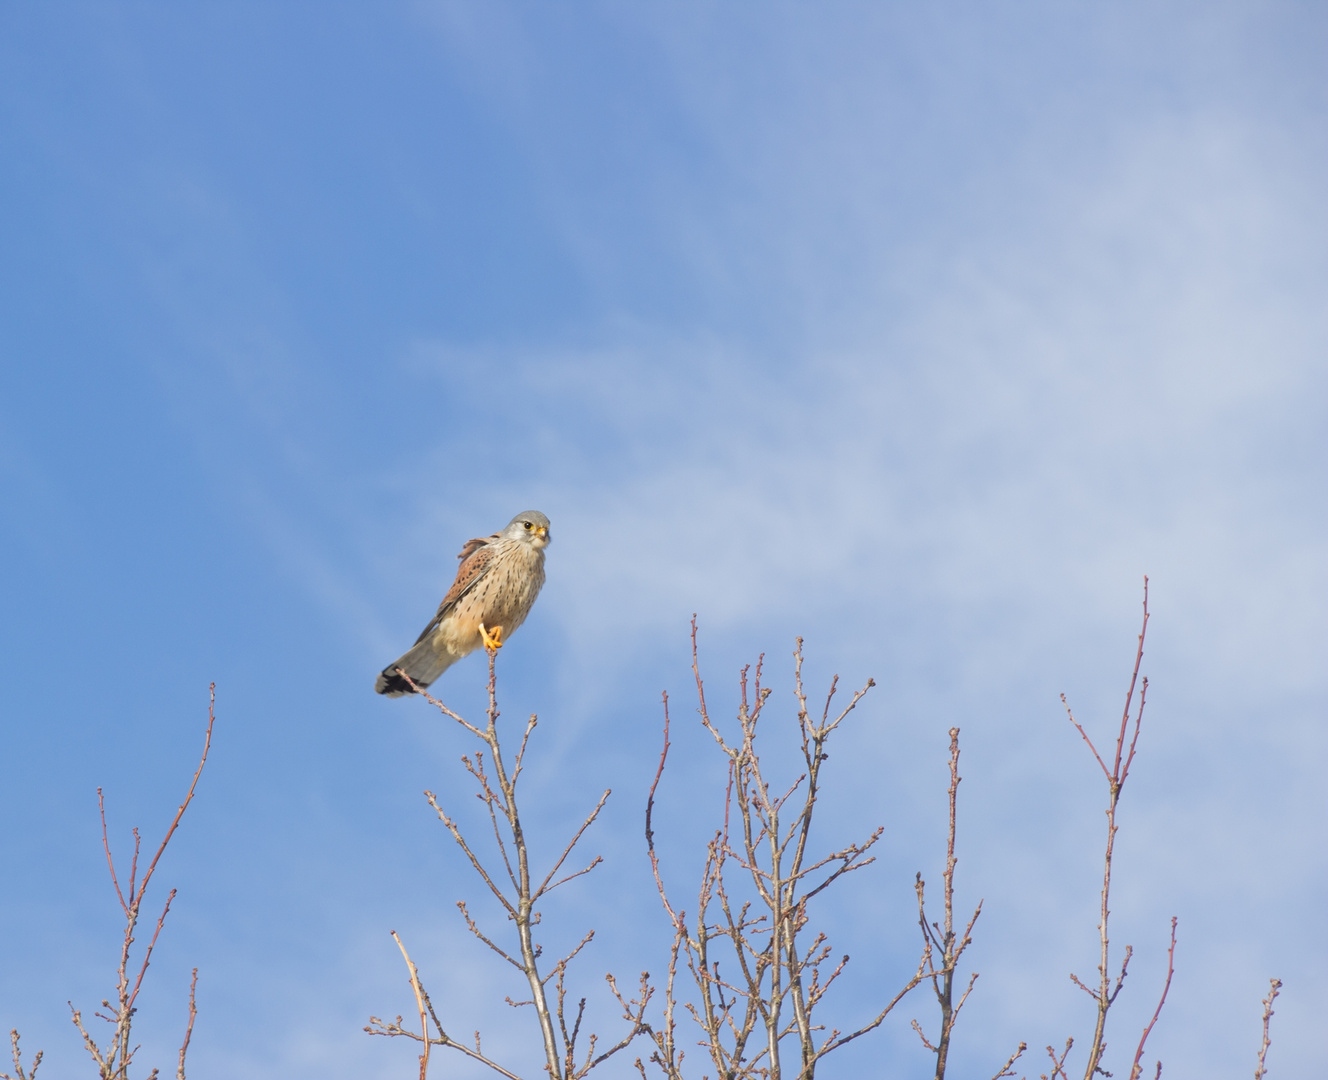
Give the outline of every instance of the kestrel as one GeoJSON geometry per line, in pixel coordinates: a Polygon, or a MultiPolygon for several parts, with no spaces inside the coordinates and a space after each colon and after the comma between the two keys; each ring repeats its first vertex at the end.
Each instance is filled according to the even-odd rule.
{"type": "Polygon", "coordinates": [[[419,688],[427,687],[453,663],[484,645],[496,649],[524,622],[545,580],[544,564],[545,550],[550,541],[549,518],[537,511],[528,511],[515,516],[501,533],[467,541],[458,557],[461,561],[456,580],[443,599],[436,614],[418,638],[414,646],[380,673],[374,686],[377,693],[395,697],[415,692],[398,670],[404,671],[419,688]]]}

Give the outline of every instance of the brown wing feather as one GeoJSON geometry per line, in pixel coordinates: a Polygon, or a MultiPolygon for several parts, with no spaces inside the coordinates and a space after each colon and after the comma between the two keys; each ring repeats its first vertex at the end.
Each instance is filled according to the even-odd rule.
{"type": "Polygon", "coordinates": [[[479,548],[492,543],[500,538],[500,534],[496,533],[484,538],[474,538],[467,541],[458,555],[458,559],[464,561],[479,548]]]}
{"type": "Polygon", "coordinates": [[[467,541],[458,557],[462,560],[455,581],[443,599],[434,617],[416,640],[417,644],[431,634],[456,603],[469,591],[487,570],[493,554],[492,542],[498,538],[498,533],[488,538],[478,538],[467,541]]]}

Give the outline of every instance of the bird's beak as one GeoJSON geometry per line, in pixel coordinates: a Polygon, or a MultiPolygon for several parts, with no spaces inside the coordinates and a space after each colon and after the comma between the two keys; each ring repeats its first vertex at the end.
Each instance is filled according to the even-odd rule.
{"type": "Polygon", "coordinates": [[[544,526],[539,526],[536,530],[536,535],[543,539],[548,539],[548,528],[544,526]]]}

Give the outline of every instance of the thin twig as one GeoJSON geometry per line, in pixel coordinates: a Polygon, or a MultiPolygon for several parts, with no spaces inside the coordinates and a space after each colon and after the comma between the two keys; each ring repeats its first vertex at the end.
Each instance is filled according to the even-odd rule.
{"type": "Polygon", "coordinates": [[[28,1071],[23,1069],[20,1047],[20,1037],[17,1029],[11,1029],[11,1040],[12,1058],[16,1074],[12,1078],[8,1074],[0,1073],[0,1080],[35,1080],[38,1068],[44,1055],[42,1051],[37,1052],[28,1071]]]}
{"type": "Polygon", "coordinates": [[[422,1050],[420,1057],[420,1080],[427,1080],[427,1073],[431,1042],[428,1029],[428,1018],[417,970],[398,934],[393,930],[391,936],[397,944],[407,965],[412,989],[416,1000],[420,1018],[422,1050]]]}
{"type": "Polygon", "coordinates": [[[1013,1067],[1015,1061],[1019,1059],[1027,1048],[1027,1044],[1022,1040],[1015,1052],[1010,1056],[992,1080],[1003,1080],[1003,1078],[1014,1076],[1013,1067]]]}
{"type": "Polygon", "coordinates": [[[545,893],[573,878],[588,872],[601,862],[602,858],[598,857],[586,868],[561,880],[552,886],[549,883],[561,867],[582,836],[599,815],[611,793],[611,789],[606,789],[597,804],[584,821],[533,895],[532,899],[537,900],[545,893]]]}
{"type": "MultiPolygon", "coordinates": [[[[1283,984],[1280,979],[1272,978],[1270,982],[1270,989],[1267,998],[1263,999],[1262,1034],[1262,1039],[1255,1076],[1255,1080],[1262,1080],[1266,1073],[1266,1057],[1271,1044],[1269,1029],[1271,1019],[1274,1014],[1273,1005],[1283,984]]],[[[17,1052],[17,1042],[15,1038],[15,1048],[17,1052]]],[[[36,1063],[34,1061],[34,1073],[36,1063]]]]}
{"type": "Polygon", "coordinates": [[[186,1080],[185,1071],[185,1062],[197,1013],[196,1004],[196,990],[198,974],[198,969],[194,968],[192,972],[189,996],[188,1020],[186,1030],[179,1053],[177,1069],[177,1080],[186,1080]]]}
{"type": "MultiPolygon", "coordinates": [[[[1141,1035],[1133,1061],[1129,1080],[1136,1080],[1142,1073],[1141,1061],[1147,1039],[1158,1019],[1165,1003],[1174,972],[1174,957],[1176,941],[1177,918],[1173,916],[1171,920],[1170,941],[1168,952],[1168,970],[1163,990],[1154,1013],[1141,1035]]],[[[1159,1060],[1158,1069],[1160,1073],[1161,1064],[1159,1060]]]]}
{"type": "MultiPolygon", "coordinates": [[[[1142,625],[1138,636],[1136,654],[1116,742],[1112,766],[1109,770],[1092,740],[1074,716],[1064,695],[1062,701],[1071,722],[1089,747],[1107,779],[1109,795],[1106,811],[1107,833],[1100,904],[1098,986],[1090,990],[1077,976],[1071,975],[1072,981],[1092,997],[1096,1006],[1095,1027],[1087,1058],[1084,1080],[1092,1080],[1100,1072],[1108,1014],[1123,986],[1132,952],[1127,945],[1119,974],[1113,987],[1109,969],[1109,904],[1117,811],[1121,795],[1137,750],[1148,685],[1148,678],[1139,679],[1149,618],[1148,597],[1148,579],[1145,575],[1144,580],[1142,625]],[[1126,749],[1126,742],[1136,686],[1140,690],[1133,734],[1126,749]]],[[[1062,1055],[1060,1067],[1063,1073],[1064,1059],[1062,1055]]]]}
{"type": "MultiPolygon", "coordinates": [[[[113,1033],[104,1051],[82,1025],[81,1011],[70,1005],[72,1020],[82,1037],[86,1048],[97,1064],[101,1080],[126,1080],[129,1066],[138,1047],[131,1045],[132,1022],[137,1009],[136,1003],[158,939],[176,894],[174,889],[169,893],[131,985],[130,956],[145,894],[159,862],[193,798],[208,757],[215,720],[215,686],[214,682],[209,689],[208,720],[200,760],[185,796],[140,881],[138,875],[141,838],[137,828],[132,830],[134,844],[127,893],[122,889],[110,848],[103,791],[98,788],[98,803],[104,850],[115,891],[125,917],[116,982],[115,1005],[105,999],[102,1004],[109,1012],[95,1014],[113,1025],[113,1033]]],[[[177,1078],[183,1080],[185,1055],[196,1015],[195,994],[196,970],[190,993],[190,1017],[177,1068],[177,1078]]]]}
{"type": "Polygon", "coordinates": [[[960,751],[958,726],[949,730],[950,739],[949,758],[950,783],[948,788],[949,822],[943,886],[944,927],[927,921],[924,900],[924,883],[920,872],[916,875],[915,886],[919,907],[919,921],[924,939],[924,963],[941,1011],[940,1033],[934,1047],[923,1035],[921,1027],[914,1020],[914,1026],[926,1047],[936,1055],[935,1080],[944,1080],[953,1027],[979,975],[972,972],[967,986],[957,1003],[953,999],[956,967],[960,957],[971,942],[971,933],[982,910],[982,900],[978,904],[961,937],[955,937],[953,916],[954,877],[957,860],[955,853],[957,825],[957,794],[961,778],[958,771],[960,751]],[[940,953],[942,967],[936,968],[932,948],[940,953]]]}
{"type": "Polygon", "coordinates": [[[1069,1080],[1064,1067],[1065,1061],[1074,1041],[1071,1037],[1066,1040],[1065,1046],[1058,1059],[1055,1049],[1048,1044],[1046,1050],[1052,1062],[1052,1071],[1050,1076],[1043,1074],[1043,1080],[1069,1080]]]}

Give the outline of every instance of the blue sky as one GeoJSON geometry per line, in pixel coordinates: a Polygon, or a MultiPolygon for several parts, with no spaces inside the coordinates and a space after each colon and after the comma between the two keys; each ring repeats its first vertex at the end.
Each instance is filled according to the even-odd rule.
{"type": "MultiPolygon", "coordinates": [[[[114,838],[164,829],[197,758],[210,680],[219,684],[214,758],[154,887],[181,890],[144,991],[142,1063],[171,1067],[191,968],[201,968],[193,1073],[269,1078],[402,1076],[411,1051],[362,1034],[367,1015],[410,1011],[391,929],[402,932],[449,1017],[533,1072],[529,1026],[501,1003],[514,987],[466,937],[452,902],[479,894],[419,791],[467,800],[458,738],[419,702],[376,699],[372,676],[418,634],[450,579],[459,545],[533,506],[553,519],[548,587],[501,662],[506,714],[542,716],[526,797],[547,850],[607,786],[615,791],[590,847],[609,861],[545,915],[565,936],[601,931],[579,972],[593,1002],[604,971],[660,970],[665,928],[641,845],[641,810],[658,749],[661,689],[675,700],[675,767],[665,780],[666,849],[681,889],[712,818],[717,764],[689,709],[687,621],[697,611],[711,704],[732,707],[738,667],[765,651],[786,726],[792,639],[806,638],[811,682],[879,683],[843,741],[824,825],[827,843],[886,824],[882,859],[825,910],[852,962],[839,1003],[849,1021],[906,973],[914,945],[912,874],[940,877],[947,728],[963,728],[959,896],[987,900],[970,957],[982,976],[957,1031],[956,1075],[990,1075],[1014,1046],[1088,1037],[1090,1009],[1066,976],[1092,974],[1103,790],[1057,696],[1106,739],[1127,683],[1144,573],[1152,579],[1149,716],[1121,822],[1115,941],[1137,948],[1106,1067],[1123,1068],[1163,975],[1167,919],[1180,916],[1176,983],[1150,1045],[1172,1079],[1247,1073],[1268,976],[1286,981],[1274,1025],[1273,1076],[1323,1073],[1328,679],[1328,218],[1327,15],[1295,4],[750,5],[236,4],[4,6],[0,11],[0,536],[4,661],[0,673],[0,1028],[18,1027],[56,1075],[87,1067],[64,1001],[90,1008],[112,989],[117,910],[100,851],[94,790],[105,787],[114,838]]],[[[927,1067],[907,1018],[933,1019],[920,997],[826,1075],[915,1075],[927,1067]]],[[[437,684],[458,709],[477,711],[483,673],[476,657],[437,684]]]]}

